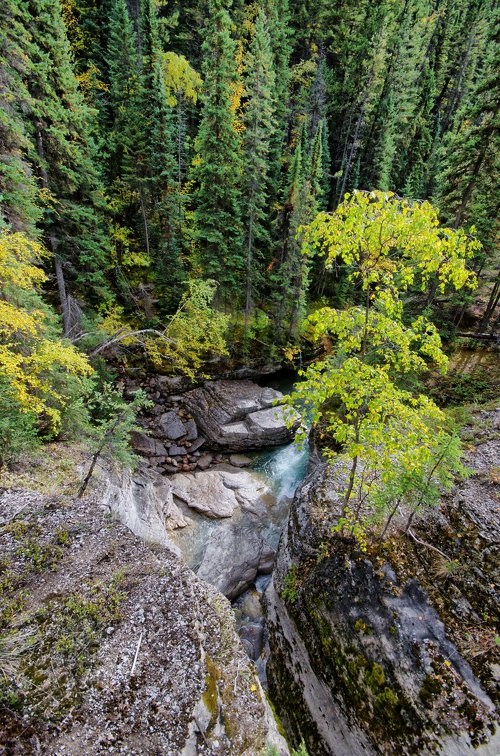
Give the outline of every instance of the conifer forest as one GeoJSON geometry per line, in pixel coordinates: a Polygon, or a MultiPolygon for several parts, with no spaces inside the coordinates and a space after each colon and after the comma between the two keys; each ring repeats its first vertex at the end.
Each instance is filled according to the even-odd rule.
{"type": "MultiPolygon", "coordinates": [[[[283,719],[290,749],[275,735],[238,751],[227,729],[218,751],[209,725],[198,736],[198,754],[325,756],[345,752],[315,716],[294,675],[279,628],[285,614],[302,630],[312,668],[322,658],[345,709],[357,712],[368,754],[430,754],[417,729],[439,735],[438,698],[453,686],[437,655],[412,670],[420,691],[409,706],[396,679],[401,662],[386,664],[366,650],[381,625],[350,608],[351,636],[334,648],[339,631],[312,573],[323,570],[332,586],[351,564],[406,564],[398,579],[411,580],[406,551],[422,560],[413,571],[434,601],[429,575],[442,583],[436,608],[451,638],[483,687],[476,709],[456,689],[457,723],[475,749],[493,733],[493,660],[500,670],[500,634],[491,597],[500,580],[485,542],[462,558],[461,545],[473,527],[485,539],[472,505],[499,483],[500,451],[491,447],[487,463],[473,458],[477,436],[498,445],[500,304],[500,0],[0,0],[0,537],[7,536],[11,557],[0,556],[0,733],[11,745],[0,753],[68,754],[41,721],[61,722],[78,704],[62,705],[59,671],[70,667],[78,691],[96,638],[113,633],[133,584],[121,577],[50,611],[64,629],[55,631],[43,611],[36,621],[56,646],[39,645],[57,711],[37,698],[41,677],[19,658],[30,653],[32,635],[22,636],[30,576],[56,569],[74,535],[70,527],[45,544],[44,527],[3,513],[3,493],[30,511],[18,491],[36,489],[32,470],[67,467],[75,512],[105,484],[127,492],[134,482],[116,483],[114,474],[158,475],[154,490],[170,491],[167,535],[191,527],[190,496],[175,481],[216,474],[252,475],[254,461],[238,454],[297,441],[290,470],[309,444],[329,472],[317,489],[300,488],[287,523],[289,538],[271,543],[261,546],[251,582],[222,587],[220,574],[205,579],[232,601],[253,584],[267,547],[277,565],[269,590],[270,696],[283,719]],[[458,480],[467,492],[471,528],[452,516],[440,536],[421,522],[446,510],[458,480]],[[447,603],[453,583],[468,598],[462,628],[447,603]],[[294,376],[278,396],[269,374],[294,376]],[[489,480],[481,496],[474,490],[478,472],[489,480]],[[310,497],[307,528],[294,535],[310,497]],[[469,567],[481,549],[486,554],[480,568],[469,567]],[[20,724],[26,715],[33,751],[20,724]],[[450,527],[462,532],[448,541],[450,527]]],[[[234,650],[215,675],[220,695],[246,683],[234,650]]],[[[134,753],[188,754],[170,723],[169,745],[155,746],[146,738],[134,753]]],[[[233,516],[209,509],[226,501],[220,494],[193,508],[212,520],[233,516]]],[[[386,634],[387,646],[404,636],[396,620],[386,634]]],[[[225,640],[224,630],[208,624],[207,636],[225,640]]],[[[210,668],[196,683],[210,691],[210,668]]],[[[141,661],[141,631],[131,675],[141,661]]],[[[140,518],[118,515],[133,530],[140,518]]],[[[209,648],[196,658],[221,659],[209,648]]],[[[80,753],[112,753],[90,745],[80,753]]],[[[160,576],[177,574],[171,564],[160,576]]]]}
{"type": "MultiPolygon", "coordinates": [[[[430,200],[444,226],[474,230],[481,244],[469,265],[483,279],[491,280],[496,263],[498,235],[499,45],[500,11],[495,0],[379,0],[375,2],[266,0],[258,3],[195,0],[175,1],[75,0],[32,2],[2,0],[0,166],[3,234],[16,233],[45,246],[43,296],[62,316],[62,334],[73,341],[85,331],[81,316],[140,328],[161,325],[177,308],[191,281],[215,281],[216,310],[231,317],[231,337],[238,349],[253,353],[263,341],[269,351],[298,343],[302,318],[324,300],[342,305],[351,294],[343,265],[326,270],[322,256],[305,259],[298,229],[312,221],[318,212],[335,210],[347,192],[379,190],[412,200],[430,200]]],[[[444,318],[449,331],[460,319],[461,300],[447,305],[444,318]]],[[[495,282],[490,310],[496,303],[498,286],[495,282]]]]}

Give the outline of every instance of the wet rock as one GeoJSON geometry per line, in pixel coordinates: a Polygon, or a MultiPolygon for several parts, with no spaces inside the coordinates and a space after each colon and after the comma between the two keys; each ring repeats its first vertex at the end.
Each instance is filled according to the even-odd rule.
{"type": "Polygon", "coordinates": [[[274,556],[274,551],[267,543],[261,535],[252,528],[244,527],[229,522],[223,527],[218,528],[212,534],[201,563],[197,572],[198,576],[210,583],[223,593],[229,600],[233,600],[253,584],[259,569],[259,565],[274,556]]]}
{"type": "Polygon", "coordinates": [[[175,411],[170,411],[161,415],[160,426],[167,437],[172,440],[176,440],[185,435],[186,429],[175,411]]]}
{"type": "Polygon", "coordinates": [[[240,454],[231,454],[229,460],[232,465],[238,467],[246,467],[252,464],[252,460],[248,456],[240,454]]]}
{"type": "Polygon", "coordinates": [[[263,649],[264,631],[263,624],[255,622],[253,623],[249,623],[241,627],[239,632],[240,638],[248,644],[246,648],[250,647],[250,651],[246,650],[252,660],[256,661],[260,656],[263,649]]]}
{"type": "Polygon", "coordinates": [[[282,394],[270,388],[262,388],[249,381],[220,381],[207,382],[203,387],[192,390],[184,395],[185,404],[194,417],[197,425],[202,431],[211,449],[239,451],[271,445],[285,444],[292,440],[299,423],[299,417],[292,429],[287,428],[284,419],[284,408],[280,406],[273,406],[275,401],[281,399],[282,394]]]}

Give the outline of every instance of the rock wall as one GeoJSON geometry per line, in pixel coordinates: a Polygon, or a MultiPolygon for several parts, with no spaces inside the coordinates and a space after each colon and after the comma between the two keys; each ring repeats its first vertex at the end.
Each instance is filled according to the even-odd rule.
{"type": "MultiPolygon", "coordinates": [[[[95,492],[78,500],[21,490],[6,490],[0,497],[0,559],[2,574],[0,597],[0,753],[10,756],[26,754],[105,756],[112,754],[175,756],[220,755],[229,756],[261,756],[269,745],[275,745],[280,756],[289,754],[262,690],[253,663],[249,660],[234,629],[234,620],[230,604],[216,589],[196,577],[168,547],[168,534],[163,530],[163,544],[147,545],[119,522],[111,518],[102,500],[117,497],[116,480],[110,491],[95,492]]],[[[130,523],[146,527],[146,533],[156,534],[163,510],[157,478],[126,478],[123,487],[125,500],[133,504],[130,523]],[[144,512],[154,513],[144,520],[144,512]]]]}
{"type": "Polygon", "coordinates": [[[356,756],[360,754],[429,754],[497,756],[500,751],[498,720],[500,655],[498,603],[500,526],[499,519],[497,466],[500,462],[500,444],[496,438],[500,413],[487,414],[478,420],[489,427],[487,434],[473,436],[476,443],[469,460],[476,473],[442,501],[440,512],[421,520],[414,526],[415,535],[450,555],[453,571],[436,552],[411,540],[396,524],[384,544],[373,538],[364,554],[352,540],[331,534],[330,528],[339,516],[332,502],[338,501],[338,477],[333,469],[318,463],[298,490],[280,546],[273,579],[266,593],[266,609],[271,655],[268,672],[270,694],[287,731],[296,745],[303,738],[309,751],[317,756],[356,756]]]}

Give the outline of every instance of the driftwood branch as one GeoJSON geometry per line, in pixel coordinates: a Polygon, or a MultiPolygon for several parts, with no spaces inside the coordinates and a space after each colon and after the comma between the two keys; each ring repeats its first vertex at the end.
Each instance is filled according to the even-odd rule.
{"type": "Polygon", "coordinates": [[[466,338],[498,342],[500,339],[500,335],[492,334],[479,334],[473,333],[457,332],[456,337],[466,338]]]}
{"type": "Polygon", "coordinates": [[[141,631],[138,642],[132,667],[130,674],[132,676],[134,673],[137,661],[140,648],[143,636],[143,634],[141,631]]]}
{"type": "Polygon", "coordinates": [[[144,329],[131,332],[127,331],[118,335],[115,335],[113,338],[106,341],[91,351],[89,356],[92,357],[96,355],[113,344],[121,341],[126,338],[135,338],[135,337],[145,333],[150,333],[154,334],[163,340],[170,344],[175,344],[177,341],[166,336],[164,332],[159,331],[155,329],[144,329]]]}

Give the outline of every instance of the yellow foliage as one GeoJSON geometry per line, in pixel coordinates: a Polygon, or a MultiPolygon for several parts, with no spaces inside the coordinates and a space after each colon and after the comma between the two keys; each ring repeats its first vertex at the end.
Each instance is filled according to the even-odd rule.
{"type": "Polygon", "coordinates": [[[172,52],[166,52],[163,57],[163,66],[167,99],[168,104],[172,107],[176,105],[180,96],[183,96],[195,105],[203,83],[201,76],[193,69],[185,57],[172,52]]]}
{"type": "Polygon", "coordinates": [[[240,136],[246,128],[243,121],[242,101],[246,94],[242,77],[244,69],[244,52],[242,42],[240,41],[237,48],[236,53],[237,72],[238,76],[237,80],[231,84],[231,100],[230,109],[234,116],[233,129],[240,136]]]}
{"type": "Polygon", "coordinates": [[[12,397],[23,412],[44,416],[51,431],[57,431],[61,418],[61,410],[67,401],[61,387],[66,373],[79,377],[91,375],[92,369],[85,356],[78,352],[74,347],[50,335],[49,312],[35,288],[47,278],[43,271],[35,262],[48,254],[39,244],[30,241],[22,234],[3,231],[0,235],[0,337],[0,374],[7,379],[12,397]]]}

